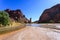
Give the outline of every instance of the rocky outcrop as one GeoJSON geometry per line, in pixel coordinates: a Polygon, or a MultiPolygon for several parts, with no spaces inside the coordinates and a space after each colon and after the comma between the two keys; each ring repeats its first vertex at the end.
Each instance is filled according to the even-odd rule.
{"type": "Polygon", "coordinates": [[[48,23],[52,22],[59,23],[60,21],[60,4],[58,4],[48,9],[44,10],[44,11],[40,17],[38,22],[41,23],[48,23]]]}
{"type": "Polygon", "coordinates": [[[14,19],[15,21],[27,23],[29,21],[25,16],[25,14],[24,16],[20,9],[14,10],[6,9],[5,11],[9,14],[10,18],[14,19]]]}

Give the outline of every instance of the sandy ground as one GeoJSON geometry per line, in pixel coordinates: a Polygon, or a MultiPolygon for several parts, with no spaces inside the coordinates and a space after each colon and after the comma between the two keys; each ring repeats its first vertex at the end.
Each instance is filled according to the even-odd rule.
{"type": "Polygon", "coordinates": [[[0,35],[0,40],[60,40],[60,30],[51,29],[47,28],[36,27],[32,27],[30,26],[25,28],[24,28],[20,30],[9,33],[2,35],[0,35]]]}

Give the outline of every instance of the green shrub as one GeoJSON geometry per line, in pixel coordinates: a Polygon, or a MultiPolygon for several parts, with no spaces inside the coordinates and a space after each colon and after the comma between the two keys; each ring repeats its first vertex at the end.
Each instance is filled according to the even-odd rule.
{"type": "Polygon", "coordinates": [[[54,23],[54,21],[52,20],[50,20],[50,23],[54,23]]]}
{"type": "Polygon", "coordinates": [[[10,20],[9,15],[8,13],[4,11],[0,11],[0,24],[1,24],[5,26],[9,24],[9,18],[10,20]]]}

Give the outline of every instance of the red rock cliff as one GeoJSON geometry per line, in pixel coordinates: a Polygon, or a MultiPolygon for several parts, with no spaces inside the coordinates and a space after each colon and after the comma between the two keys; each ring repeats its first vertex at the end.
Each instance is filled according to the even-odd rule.
{"type": "Polygon", "coordinates": [[[24,16],[20,9],[14,10],[6,9],[5,11],[9,14],[10,18],[12,18],[16,21],[18,21],[26,23],[29,21],[25,16],[25,14],[24,16]]]}
{"type": "Polygon", "coordinates": [[[41,23],[48,23],[52,22],[59,23],[60,21],[60,4],[58,4],[48,9],[44,10],[44,11],[40,17],[38,22],[41,23]]]}

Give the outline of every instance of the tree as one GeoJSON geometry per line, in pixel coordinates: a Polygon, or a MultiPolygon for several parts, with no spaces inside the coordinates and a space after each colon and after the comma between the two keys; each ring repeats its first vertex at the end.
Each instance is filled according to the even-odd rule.
{"type": "Polygon", "coordinates": [[[54,21],[52,20],[50,20],[50,23],[54,23],[54,21]]]}
{"type": "Polygon", "coordinates": [[[25,15],[22,16],[25,17],[25,15]]]}
{"type": "Polygon", "coordinates": [[[4,25],[5,26],[9,24],[9,19],[10,21],[9,14],[8,13],[4,11],[0,11],[0,24],[4,25]]]}
{"type": "Polygon", "coordinates": [[[60,23],[60,20],[57,22],[60,23]]]}

